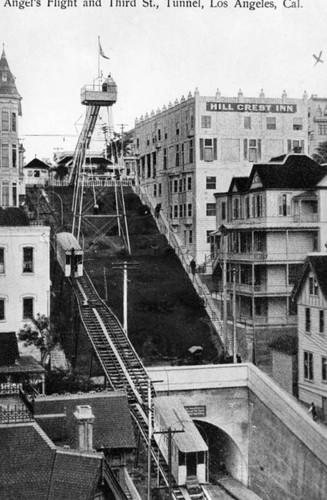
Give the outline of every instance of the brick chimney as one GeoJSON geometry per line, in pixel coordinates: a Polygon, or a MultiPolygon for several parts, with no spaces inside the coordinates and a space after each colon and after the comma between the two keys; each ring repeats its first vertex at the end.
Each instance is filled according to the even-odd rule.
{"type": "Polygon", "coordinates": [[[81,451],[89,451],[93,450],[93,429],[94,417],[91,406],[87,405],[77,405],[74,414],[77,423],[76,428],[76,438],[77,449],[81,451]]]}

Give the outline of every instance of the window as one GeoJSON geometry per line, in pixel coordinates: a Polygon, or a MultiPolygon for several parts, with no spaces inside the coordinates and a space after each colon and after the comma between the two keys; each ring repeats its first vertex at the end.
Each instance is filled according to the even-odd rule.
{"type": "Polygon", "coordinates": [[[167,156],[167,148],[164,148],[163,151],[163,169],[166,170],[168,165],[167,156]]]}
{"type": "Polygon", "coordinates": [[[324,310],[319,310],[319,333],[323,334],[324,332],[324,310]]]}
{"type": "Polygon", "coordinates": [[[4,248],[1,248],[0,246],[0,274],[4,274],[5,272],[5,257],[4,248]]]}
{"type": "Polygon", "coordinates": [[[243,143],[244,155],[244,159],[247,160],[251,162],[255,162],[261,159],[261,140],[259,139],[244,139],[243,143]]]}
{"type": "Polygon", "coordinates": [[[150,178],[151,176],[151,155],[149,154],[146,155],[147,169],[147,178],[150,178]]]}
{"type": "MultiPolygon", "coordinates": [[[[9,183],[7,182],[3,182],[2,187],[2,196],[1,205],[4,207],[8,207],[9,205],[9,183]]],[[[1,188],[1,183],[0,186],[1,188]]]]}
{"type": "Polygon", "coordinates": [[[302,130],[303,127],[302,122],[302,118],[294,118],[293,121],[293,130],[300,131],[298,130],[302,130]]]}
{"type": "Polygon", "coordinates": [[[304,379],[308,380],[313,381],[314,374],[313,371],[313,354],[310,352],[304,351],[304,379]]]}
{"type": "Polygon", "coordinates": [[[147,134],[146,139],[146,145],[149,146],[150,144],[150,136],[151,135],[147,134]]]}
{"type": "Polygon", "coordinates": [[[191,230],[189,230],[189,244],[192,244],[193,242],[193,231],[191,230]]]}
{"type": "Polygon", "coordinates": [[[174,193],[177,193],[178,191],[178,179],[175,179],[174,182],[174,193]]]}
{"type": "Polygon", "coordinates": [[[188,206],[188,217],[192,217],[192,203],[189,203],[188,206]]]}
{"type": "Polygon", "coordinates": [[[235,198],[233,201],[233,219],[238,219],[240,215],[240,202],[239,198],[235,198]]]}
{"type": "Polygon", "coordinates": [[[186,211],[186,204],[183,204],[183,217],[186,217],[187,212],[186,211]]]}
{"type": "Polygon", "coordinates": [[[167,140],[168,136],[167,127],[165,127],[164,130],[164,139],[167,140]]]}
{"type": "Polygon", "coordinates": [[[174,218],[178,218],[178,205],[174,205],[174,218]]]}
{"type": "Polygon", "coordinates": [[[157,132],[158,136],[158,141],[161,141],[161,131],[159,128],[157,132]]]}
{"type": "Polygon", "coordinates": [[[288,140],[287,143],[287,147],[288,153],[303,153],[304,151],[304,140],[288,140]]]}
{"type": "Polygon", "coordinates": [[[207,203],[206,206],[206,215],[209,216],[216,216],[216,204],[214,203],[207,203]]]}
{"type": "Polygon", "coordinates": [[[5,132],[9,132],[9,111],[3,110],[2,111],[2,131],[5,132]]]}
{"type": "Polygon", "coordinates": [[[0,321],[3,320],[1,321],[5,320],[5,299],[0,298],[0,321]]]}
{"type": "Polygon", "coordinates": [[[207,162],[211,162],[217,159],[217,140],[216,138],[214,139],[200,139],[200,160],[203,160],[207,162]]]}
{"type": "Polygon", "coordinates": [[[250,218],[251,217],[250,208],[250,198],[248,195],[245,199],[245,216],[246,218],[250,218]]]}
{"type": "Polygon", "coordinates": [[[12,145],[12,166],[13,168],[17,168],[17,147],[14,143],[14,145],[12,145]]]}
{"type": "Polygon", "coordinates": [[[176,135],[179,135],[180,131],[179,127],[179,123],[177,120],[176,125],[176,135]]]}
{"type": "Polygon", "coordinates": [[[305,308],[305,329],[306,333],[310,333],[311,327],[311,313],[310,308],[305,308]]]}
{"type": "Polygon", "coordinates": [[[319,292],[319,289],[318,284],[315,278],[313,277],[309,277],[309,291],[310,295],[314,295],[318,296],[319,292]]]}
{"type": "Polygon", "coordinates": [[[157,195],[157,186],[155,183],[153,186],[153,196],[156,197],[157,195]]]}
{"type": "Polygon", "coordinates": [[[203,115],[205,116],[201,116],[201,127],[204,128],[211,128],[211,116],[209,116],[203,115]]]}
{"type": "Polygon", "coordinates": [[[279,215],[282,216],[286,216],[290,215],[291,211],[290,202],[290,196],[286,194],[281,194],[283,195],[279,195],[279,215]]]}
{"type": "Polygon", "coordinates": [[[251,129],[251,118],[250,116],[246,116],[245,118],[244,116],[244,129],[251,129]]]}
{"type": "Polygon", "coordinates": [[[179,205],[179,217],[182,218],[183,216],[183,205],[181,205],[183,204],[179,205]]]}
{"type": "Polygon", "coordinates": [[[9,144],[7,143],[3,143],[1,147],[1,164],[2,168],[9,168],[9,144]]]}
{"type": "Polygon", "coordinates": [[[14,113],[12,113],[12,131],[15,132],[16,132],[17,127],[16,114],[14,113]]]}
{"type": "Polygon", "coordinates": [[[158,185],[158,196],[160,197],[162,194],[162,185],[160,182],[158,185]]]}
{"type": "Polygon", "coordinates": [[[222,202],[221,203],[221,219],[224,220],[226,219],[226,202],[224,201],[222,202]]]}
{"type": "Polygon", "coordinates": [[[187,190],[190,191],[192,190],[192,177],[188,177],[187,180],[187,190]]]}
{"type": "Polygon", "coordinates": [[[210,243],[211,239],[210,240],[210,235],[212,232],[212,230],[207,230],[206,233],[206,242],[209,243],[210,243]]]}
{"type": "Polygon", "coordinates": [[[27,247],[23,248],[23,273],[33,273],[34,269],[33,256],[33,248],[31,247],[27,247]]]}
{"type": "Polygon", "coordinates": [[[183,179],[179,179],[179,192],[182,192],[183,190],[183,179]]]}
{"type": "Polygon", "coordinates": [[[216,189],[216,177],[206,177],[206,189],[216,189]]]}
{"type": "Polygon", "coordinates": [[[7,73],[3,72],[2,73],[2,80],[3,82],[7,82],[8,77],[7,73]]]}
{"type": "Polygon", "coordinates": [[[176,145],[175,148],[175,165],[178,166],[179,166],[180,162],[180,150],[179,145],[176,145]]]}
{"type": "Polygon", "coordinates": [[[34,299],[29,297],[23,299],[23,319],[32,319],[34,316],[34,299]]]}
{"type": "Polygon", "coordinates": [[[327,357],[322,357],[322,381],[327,382],[327,357]]]}
{"type": "Polygon", "coordinates": [[[266,126],[267,130],[276,130],[276,118],[274,117],[267,117],[266,122],[266,126]]]}
{"type": "Polygon", "coordinates": [[[190,140],[189,143],[189,163],[193,163],[193,155],[194,151],[193,144],[193,140],[190,140]]]}
{"type": "Polygon", "coordinates": [[[318,125],[318,135],[327,135],[327,122],[320,122],[318,125]]]}
{"type": "Polygon", "coordinates": [[[263,216],[263,200],[262,195],[256,195],[252,197],[252,201],[253,207],[252,211],[253,213],[253,217],[258,217],[258,218],[263,216]]]}

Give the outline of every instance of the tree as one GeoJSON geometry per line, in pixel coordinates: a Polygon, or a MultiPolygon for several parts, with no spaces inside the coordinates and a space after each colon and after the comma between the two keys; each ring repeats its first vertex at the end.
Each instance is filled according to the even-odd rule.
{"type": "Polygon", "coordinates": [[[31,319],[31,322],[24,324],[23,328],[19,331],[18,335],[19,339],[25,342],[25,346],[29,346],[33,345],[40,349],[41,355],[41,364],[44,365],[47,359],[47,356],[50,352],[60,340],[59,335],[50,327],[50,323],[48,318],[44,315],[37,314],[36,318],[31,319]]]}
{"type": "Polygon", "coordinates": [[[312,157],[317,163],[322,164],[327,163],[327,141],[320,143],[316,149],[317,153],[313,153],[312,157]]]}

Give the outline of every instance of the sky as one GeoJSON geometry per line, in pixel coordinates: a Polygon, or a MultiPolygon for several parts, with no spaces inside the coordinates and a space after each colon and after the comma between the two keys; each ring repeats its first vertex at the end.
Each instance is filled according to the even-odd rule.
{"type": "MultiPolygon", "coordinates": [[[[263,88],[266,97],[280,97],[285,88],[288,97],[301,98],[304,92],[327,98],[327,32],[325,28],[327,16],[327,0],[284,0],[288,7],[283,6],[283,0],[261,0],[244,2],[239,0],[192,0],[193,4],[201,3],[203,7],[175,7],[181,0],[157,0],[157,7],[145,7],[152,0],[132,0],[137,6],[115,6],[120,0],[94,0],[99,6],[83,7],[83,0],[68,0],[77,5],[60,9],[65,0],[0,0],[0,43],[4,45],[9,66],[16,79],[17,89],[23,98],[19,134],[26,151],[25,157],[27,162],[35,157],[52,159],[55,151],[73,150],[84,119],[85,108],[80,102],[80,88],[91,83],[98,77],[98,36],[104,53],[111,59],[101,58],[101,70],[104,76],[111,73],[118,86],[118,100],[112,111],[114,127],[119,132],[119,124],[124,123],[126,130],[134,127],[135,119],[180,98],[198,88],[201,95],[214,96],[218,87],[223,96],[235,97],[241,88],[245,97],[257,97],[263,88]],[[321,50],[324,63],[314,64],[313,54],[318,55],[321,50]],[[257,5],[254,11],[240,4],[257,5]],[[210,6],[225,3],[226,7],[210,6]]],[[[99,133],[99,150],[103,147],[99,133]]]]}

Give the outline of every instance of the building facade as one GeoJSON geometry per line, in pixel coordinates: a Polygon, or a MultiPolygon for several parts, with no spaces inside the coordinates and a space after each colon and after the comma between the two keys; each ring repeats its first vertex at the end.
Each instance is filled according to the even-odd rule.
{"type": "Polygon", "coordinates": [[[321,98],[316,95],[312,95],[308,102],[308,149],[309,155],[317,154],[317,149],[319,145],[327,141],[327,98],[321,98]]]}
{"type": "Polygon", "coordinates": [[[316,406],[319,414],[322,419],[327,423],[327,317],[327,253],[321,254],[316,253],[309,255],[303,268],[303,272],[294,290],[293,298],[297,302],[298,314],[298,353],[299,375],[298,383],[299,391],[299,399],[309,405],[313,402],[316,406]]]}
{"type": "Polygon", "coordinates": [[[187,99],[183,97],[178,101],[135,121],[134,144],[137,157],[137,173],[138,181],[155,207],[158,203],[169,220],[172,230],[177,233],[185,247],[198,264],[203,263],[210,250],[209,233],[215,229],[216,207],[214,193],[226,191],[233,175],[248,175],[252,164],[259,161],[268,161],[271,157],[294,151],[307,152],[308,102],[306,94],[300,99],[289,99],[284,91],[282,98],[266,98],[263,92],[256,98],[245,97],[240,90],[237,97],[222,97],[219,91],[212,97],[201,96],[197,90],[193,95],[189,94],[187,99]]]}
{"type": "Polygon", "coordinates": [[[1,232],[0,249],[0,332],[17,331],[29,320],[39,314],[49,317],[50,309],[50,227],[34,225],[14,226],[5,226],[0,227],[1,232]]]}
{"type": "MultiPolygon", "coordinates": [[[[249,177],[234,178],[227,193],[216,194],[217,204],[217,233],[212,236],[213,272],[218,284],[217,300],[222,312],[226,311],[229,321],[235,316],[237,324],[237,340],[243,359],[255,360],[259,365],[270,364],[269,344],[284,332],[296,333],[297,317],[295,308],[290,296],[307,254],[314,251],[321,251],[327,240],[327,227],[325,215],[327,207],[327,168],[319,165],[306,155],[292,154],[279,157],[266,164],[254,165],[249,177]],[[247,351],[246,337],[253,342],[253,352],[247,351]]],[[[226,327],[232,328],[230,323],[226,327]]]]}
{"type": "Polygon", "coordinates": [[[19,144],[18,133],[18,117],[22,116],[21,105],[21,97],[17,90],[14,77],[9,67],[4,50],[3,50],[0,62],[0,207],[19,206],[19,196],[24,195],[23,170],[23,156],[24,148],[19,144]]]}

